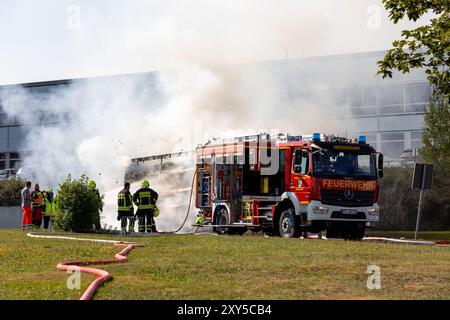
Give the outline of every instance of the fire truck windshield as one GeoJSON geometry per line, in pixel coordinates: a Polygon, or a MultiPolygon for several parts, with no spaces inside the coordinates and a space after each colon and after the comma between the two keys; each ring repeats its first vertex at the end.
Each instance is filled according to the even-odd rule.
{"type": "Polygon", "coordinates": [[[376,173],[375,158],[373,154],[363,154],[351,152],[346,152],[318,151],[313,154],[313,164],[314,176],[322,178],[337,177],[371,178],[376,178],[376,173]]]}

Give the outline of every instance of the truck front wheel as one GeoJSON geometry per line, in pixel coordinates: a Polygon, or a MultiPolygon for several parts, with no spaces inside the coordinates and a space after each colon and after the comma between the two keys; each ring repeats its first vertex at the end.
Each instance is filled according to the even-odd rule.
{"type": "Polygon", "coordinates": [[[349,239],[351,240],[355,240],[360,241],[364,238],[365,232],[365,227],[364,225],[362,226],[355,226],[352,230],[351,228],[349,239]]]}
{"type": "Polygon", "coordinates": [[[299,237],[301,231],[294,214],[294,210],[292,208],[288,208],[283,211],[280,216],[279,223],[279,233],[281,237],[286,238],[290,238],[299,237]]]}

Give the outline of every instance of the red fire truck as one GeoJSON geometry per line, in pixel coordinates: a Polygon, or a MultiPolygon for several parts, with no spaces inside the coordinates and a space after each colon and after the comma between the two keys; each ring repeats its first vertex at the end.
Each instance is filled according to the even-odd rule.
{"type": "Polygon", "coordinates": [[[259,231],[283,237],[298,237],[305,232],[320,232],[326,230],[327,238],[362,239],[366,228],[374,226],[379,220],[379,179],[383,174],[383,155],[367,144],[364,135],[355,140],[316,133],[310,136],[298,136],[261,134],[225,140],[215,140],[197,147],[196,154],[197,160],[196,206],[199,210],[199,226],[212,226],[218,234],[242,234],[248,230],[259,231]]]}

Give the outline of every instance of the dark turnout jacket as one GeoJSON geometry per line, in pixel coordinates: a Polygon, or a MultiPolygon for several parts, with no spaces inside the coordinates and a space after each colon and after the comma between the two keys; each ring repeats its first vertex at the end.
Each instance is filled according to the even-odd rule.
{"type": "Polygon", "coordinates": [[[131,217],[134,213],[134,210],[132,196],[129,190],[128,190],[124,188],[124,189],[119,192],[118,197],[118,211],[119,215],[125,216],[130,215],[131,217]]]}
{"type": "Polygon", "coordinates": [[[152,210],[154,206],[155,206],[158,199],[158,193],[153,190],[154,189],[148,188],[141,188],[135,192],[133,196],[133,201],[138,207],[138,211],[148,210],[152,210]]]}

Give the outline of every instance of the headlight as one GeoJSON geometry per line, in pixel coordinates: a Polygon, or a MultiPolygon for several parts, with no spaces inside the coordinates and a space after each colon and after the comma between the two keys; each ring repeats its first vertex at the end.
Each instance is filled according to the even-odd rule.
{"type": "Polygon", "coordinates": [[[313,213],[316,214],[328,214],[329,210],[329,208],[328,207],[320,206],[316,206],[314,207],[313,208],[313,213]]]}
{"type": "Polygon", "coordinates": [[[371,216],[378,216],[379,214],[379,209],[377,208],[370,208],[372,209],[368,209],[368,215],[371,216]]]}

